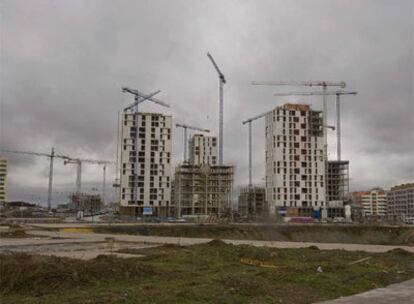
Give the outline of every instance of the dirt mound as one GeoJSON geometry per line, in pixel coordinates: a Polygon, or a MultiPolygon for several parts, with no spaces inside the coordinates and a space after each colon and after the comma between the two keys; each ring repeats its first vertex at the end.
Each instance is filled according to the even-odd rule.
{"type": "Polygon", "coordinates": [[[406,250],[400,248],[397,248],[390,250],[385,253],[396,255],[404,256],[408,256],[413,255],[413,254],[406,250]]]}
{"type": "Polygon", "coordinates": [[[102,255],[94,259],[86,261],[82,261],[74,259],[49,256],[30,255],[19,253],[17,254],[4,254],[0,255],[0,292],[5,294],[15,292],[20,292],[40,295],[86,284],[92,284],[103,280],[133,278],[156,274],[154,269],[148,265],[144,265],[139,261],[135,259],[125,259],[102,255]]]}
{"type": "Polygon", "coordinates": [[[207,243],[208,246],[223,246],[228,245],[225,242],[220,239],[214,239],[207,243]]]}

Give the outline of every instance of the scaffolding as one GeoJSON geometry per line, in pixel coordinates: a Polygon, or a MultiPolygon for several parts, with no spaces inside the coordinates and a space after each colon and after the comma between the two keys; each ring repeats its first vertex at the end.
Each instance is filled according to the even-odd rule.
{"type": "Polygon", "coordinates": [[[265,188],[256,186],[249,186],[241,188],[239,197],[238,206],[238,211],[240,216],[245,217],[249,217],[264,216],[268,214],[268,207],[266,201],[265,188]]]}
{"type": "Polygon", "coordinates": [[[349,191],[349,161],[328,161],[328,169],[327,188],[328,202],[344,202],[345,198],[349,191]]]}
{"type": "Polygon", "coordinates": [[[175,172],[174,189],[174,204],[176,211],[176,216],[203,215],[216,215],[219,217],[225,212],[229,211],[231,207],[231,201],[233,184],[234,166],[219,166],[197,165],[184,164],[177,167],[175,172]]]}

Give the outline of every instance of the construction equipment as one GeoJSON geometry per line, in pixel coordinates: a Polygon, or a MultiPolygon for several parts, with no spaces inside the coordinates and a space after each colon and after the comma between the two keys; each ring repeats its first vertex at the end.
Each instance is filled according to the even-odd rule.
{"type": "Polygon", "coordinates": [[[53,166],[54,158],[60,158],[65,160],[70,158],[64,155],[56,154],[55,155],[55,151],[53,147],[52,146],[51,153],[49,153],[51,154],[28,151],[6,150],[0,150],[0,152],[8,153],[21,154],[38,156],[47,157],[50,159],[49,171],[48,186],[48,192],[47,201],[48,209],[50,212],[51,208],[52,193],[53,175],[53,166]]]}
{"type": "Polygon", "coordinates": [[[252,122],[263,117],[268,113],[272,111],[267,111],[269,112],[266,112],[251,118],[244,121],[242,123],[244,126],[247,122],[249,125],[249,168],[249,187],[252,187],[252,122]]]}
{"type": "Polygon", "coordinates": [[[82,163],[89,163],[94,164],[103,165],[103,175],[102,196],[102,201],[103,205],[105,202],[105,198],[106,178],[106,165],[108,164],[112,164],[116,163],[112,161],[98,160],[85,159],[73,158],[67,157],[64,161],[64,165],[70,164],[74,164],[77,166],[76,169],[76,195],[80,196],[81,192],[81,185],[82,167],[82,163]]]}
{"type": "Polygon", "coordinates": [[[337,160],[340,161],[341,159],[341,133],[340,110],[340,96],[343,95],[357,95],[357,91],[332,91],[330,92],[299,92],[279,93],[275,93],[274,96],[307,96],[332,95],[336,95],[336,125],[337,145],[337,160]]]}
{"type": "MultiPolygon", "coordinates": [[[[127,93],[134,95],[135,102],[129,105],[128,107],[124,108],[124,112],[130,110],[135,109],[135,126],[138,126],[138,105],[143,102],[147,100],[151,101],[159,105],[169,108],[169,104],[162,101],[153,97],[160,92],[159,90],[153,93],[149,94],[145,94],[135,89],[131,89],[127,87],[122,87],[122,92],[127,93]]],[[[137,190],[137,186],[136,184],[138,179],[137,170],[134,173],[134,183],[132,189],[133,197],[133,201],[136,202],[138,197],[137,190]]],[[[135,158],[135,168],[138,168],[138,132],[136,132],[136,137],[134,142],[135,158]]]]}
{"type": "MultiPolygon", "coordinates": [[[[311,87],[315,86],[322,87],[323,91],[323,118],[324,122],[323,124],[326,128],[327,124],[327,96],[326,94],[328,86],[332,86],[336,87],[345,88],[346,87],[346,83],[342,81],[338,82],[324,81],[253,81],[252,85],[278,86],[306,86],[311,87]]],[[[327,177],[328,157],[327,153],[328,149],[327,148],[327,132],[323,132],[324,138],[324,147],[325,169],[325,178],[324,183],[327,184],[327,177]]],[[[327,196],[325,190],[325,198],[327,196]]],[[[326,186],[325,189],[326,191],[326,186]]]]}
{"type": "Polygon", "coordinates": [[[208,129],[204,129],[197,127],[192,126],[184,124],[177,123],[175,127],[179,127],[183,128],[184,147],[184,163],[188,162],[187,161],[187,129],[203,132],[205,132],[209,133],[211,131],[208,129]]]}
{"type": "Polygon", "coordinates": [[[209,58],[213,65],[219,77],[219,165],[223,165],[223,148],[224,144],[223,139],[223,114],[224,116],[223,110],[224,112],[223,105],[223,89],[224,85],[226,82],[224,74],[221,71],[218,67],[215,61],[211,55],[210,53],[207,53],[208,58],[209,58]]]}

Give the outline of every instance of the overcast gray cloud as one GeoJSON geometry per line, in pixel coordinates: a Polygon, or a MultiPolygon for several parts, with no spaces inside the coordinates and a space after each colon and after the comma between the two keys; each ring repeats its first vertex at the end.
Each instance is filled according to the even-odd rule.
{"type": "MultiPolygon", "coordinates": [[[[210,128],[217,134],[218,108],[218,83],[216,74],[206,56],[207,51],[211,52],[228,79],[225,89],[225,160],[236,165],[236,181],[239,185],[247,182],[247,128],[241,125],[241,120],[270,109],[285,102],[304,102],[321,109],[321,98],[273,97],[274,92],[298,90],[303,88],[250,86],[251,80],[331,80],[346,81],[349,89],[359,91],[358,97],[343,97],[343,156],[351,162],[351,187],[358,190],[379,185],[387,187],[414,179],[414,90],[414,53],[413,1],[333,1],[329,0],[259,1],[7,1],[1,0],[1,62],[0,147],[47,152],[53,145],[60,152],[81,157],[115,159],[117,112],[132,99],[120,91],[121,86],[135,87],[147,92],[161,90],[159,98],[171,104],[171,110],[148,104],[141,106],[143,111],[158,111],[173,115],[175,122],[183,122],[210,128]]],[[[10,156],[9,198],[44,197],[47,183],[47,159],[22,156],[10,156]]],[[[264,121],[256,121],[254,125],[254,179],[258,184],[264,176],[264,121]]],[[[75,167],[56,163],[55,182],[56,198],[74,188],[75,167]]],[[[88,165],[84,169],[85,188],[100,185],[102,173],[100,166],[88,165]]],[[[174,163],[182,160],[182,135],[179,129],[173,133],[174,163]]],[[[333,133],[329,135],[330,157],[335,158],[335,138],[333,133]]],[[[334,124],[334,106],[330,103],[330,121],[334,124]]]]}

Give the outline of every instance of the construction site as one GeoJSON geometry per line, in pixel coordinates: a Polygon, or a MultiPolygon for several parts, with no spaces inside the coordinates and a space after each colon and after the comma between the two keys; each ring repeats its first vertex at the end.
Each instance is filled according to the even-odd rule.
{"type": "Polygon", "coordinates": [[[412,153],[408,150],[407,123],[412,90],[407,84],[408,49],[388,47],[408,42],[412,16],[400,24],[413,5],[391,6],[380,3],[341,5],[324,0],[320,3],[225,1],[96,1],[57,3],[45,0],[38,3],[4,0],[0,29],[2,36],[1,69],[0,208],[0,303],[89,304],[118,303],[252,303],[319,304],[414,303],[414,186],[408,162],[412,153]]]}
{"type": "Polygon", "coordinates": [[[210,216],[210,215],[219,217],[223,214],[230,214],[231,203],[233,184],[233,166],[217,166],[195,165],[185,164],[177,167],[174,176],[174,205],[176,208],[178,217],[193,216],[210,216]]]}

